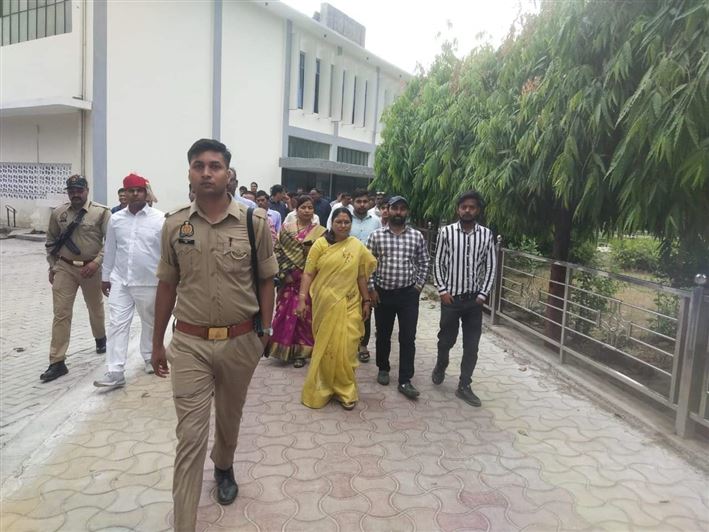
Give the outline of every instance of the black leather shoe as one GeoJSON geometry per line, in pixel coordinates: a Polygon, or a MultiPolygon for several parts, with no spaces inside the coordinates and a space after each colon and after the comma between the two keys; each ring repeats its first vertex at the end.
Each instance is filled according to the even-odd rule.
{"type": "Polygon", "coordinates": [[[445,369],[441,368],[440,369],[438,365],[436,365],[433,370],[432,375],[432,381],[434,384],[439,385],[444,381],[445,375],[445,369]]]}
{"type": "Polygon", "coordinates": [[[466,386],[459,386],[455,393],[456,396],[472,406],[477,407],[481,407],[481,401],[471,389],[470,385],[466,386]]]}
{"type": "Polygon", "coordinates": [[[389,374],[389,372],[380,370],[378,373],[377,378],[377,382],[382,385],[388,385],[390,381],[389,374]]]}
{"type": "Polygon", "coordinates": [[[102,354],[106,353],[106,337],[104,336],[103,338],[99,338],[95,339],[96,347],[96,353],[98,354],[102,354]]]}
{"type": "Polygon", "coordinates": [[[64,361],[60,361],[49,365],[48,369],[40,375],[40,380],[46,383],[54,380],[68,373],[68,369],[66,366],[64,361]]]}
{"type": "Polygon", "coordinates": [[[217,483],[217,500],[220,505],[227,505],[232,504],[238,494],[238,486],[234,478],[233,466],[226,470],[222,470],[214,466],[214,477],[217,483]]]}
{"type": "Polygon", "coordinates": [[[420,394],[418,390],[409,382],[408,383],[400,384],[398,386],[398,391],[410,399],[417,399],[420,394]]]}

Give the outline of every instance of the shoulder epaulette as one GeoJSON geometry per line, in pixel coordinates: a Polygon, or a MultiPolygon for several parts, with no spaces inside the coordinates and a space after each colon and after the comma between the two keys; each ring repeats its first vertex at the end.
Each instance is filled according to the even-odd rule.
{"type": "Polygon", "coordinates": [[[167,218],[177,213],[185,210],[190,208],[191,206],[192,205],[187,205],[178,208],[174,210],[166,212],[165,214],[165,218],[167,218]]]}
{"type": "Polygon", "coordinates": [[[253,209],[253,215],[257,217],[262,219],[266,219],[267,217],[267,211],[261,208],[258,207],[253,209]]]}
{"type": "Polygon", "coordinates": [[[92,201],[91,204],[93,206],[107,210],[111,211],[111,208],[105,205],[92,201]]]}

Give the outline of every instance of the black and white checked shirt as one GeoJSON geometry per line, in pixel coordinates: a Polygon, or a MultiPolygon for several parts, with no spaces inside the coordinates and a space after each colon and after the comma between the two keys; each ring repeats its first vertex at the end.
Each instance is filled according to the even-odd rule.
{"type": "Polygon", "coordinates": [[[430,260],[427,250],[426,243],[421,232],[411,227],[407,226],[401,234],[395,234],[387,227],[376,230],[369,235],[367,246],[378,261],[378,265],[369,282],[369,288],[373,289],[375,284],[386,291],[415,285],[420,289],[425,283],[430,260]]]}
{"type": "Polygon", "coordinates": [[[469,233],[465,233],[458,222],[446,226],[440,229],[434,263],[434,281],[440,294],[447,292],[452,296],[473,293],[479,293],[487,297],[491,291],[495,274],[496,258],[493,234],[489,229],[476,223],[474,229],[469,233]]]}

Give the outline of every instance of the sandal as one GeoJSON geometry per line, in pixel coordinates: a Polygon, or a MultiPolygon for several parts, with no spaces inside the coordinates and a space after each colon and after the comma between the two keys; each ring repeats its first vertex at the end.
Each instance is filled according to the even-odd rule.
{"type": "Polygon", "coordinates": [[[370,359],[370,353],[367,351],[360,351],[358,354],[359,361],[363,363],[367,363],[370,359]]]}
{"type": "Polygon", "coordinates": [[[354,402],[342,402],[340,403],[344,410],[350,411],[354,409],[356,405],[356,401],[352,401],[354,402]]]}
{"type": "Polygon", "coordinates": [[[301,368],[305,366],[305,359],[301,358],[296,358],[293,364],[294,366],[294,368],[301,368]]]}

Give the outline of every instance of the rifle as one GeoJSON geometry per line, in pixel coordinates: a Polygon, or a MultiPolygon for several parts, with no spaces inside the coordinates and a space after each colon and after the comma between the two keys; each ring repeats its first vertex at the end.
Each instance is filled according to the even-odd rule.
{"type": "Polygon", "coordinates": [[[86,212],[85,210],[81,210],[75,218],[69,225],[64,232],[60,234],[56,241],[46,244],[46,248],[50,248],[49,253],[54,257],[58,256],[60,250],[64,245],[68,248],[70,252],[76,255],[80,255],[81,251],[71,239],[73,233],[80,223],[81,223],[86,212]]]}

